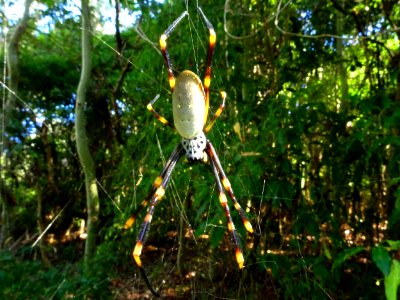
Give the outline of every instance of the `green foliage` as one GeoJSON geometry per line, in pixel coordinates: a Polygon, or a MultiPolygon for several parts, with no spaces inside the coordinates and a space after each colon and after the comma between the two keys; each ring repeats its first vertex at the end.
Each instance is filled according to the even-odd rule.
{"type": "Polygon", "coordinates": [[[334,269],[339,267],[347,260],[351,258],[351,257],[364,250],[364,247],[353,247],[355,248],[350,248],[346,249],[339,253],[335,259],[334,260],[332,266],[334,269]]]}
{"type": "Polygon", "coordinates": [[[385,293],[387,300],[393,300],[398,298],[397,295],[398,295],[397,291],[400,284],[400,263],[397,258],[392,258],[389,251],[394,251],[398,252],[400,248],[400,241],[387,240],[389,247],[377,246],[372,249],[372,259],[384,276],[385,293]]]}
{"type": "Polygon", "coordinates": [[[1,270],[0,271],[0,297],[3,299],[60,299],[72,298],[81,299],[109,299],[110,293],[108,288],[110,276],[113,275],[110,271],[102,267],[102,259],[93,264],[88,271],[84,271],[81,265],[71,264],[61,265],[56,267],[44,268],[42,264],[38,262],[23,260],[12,255],[10,252],[2,251],[0,255],[1,270]]]}
{"type": "MultiPolygon", "coordinates": [[[[176,168],[164,199],[157,205],[142,260],[152,279],[161,286],[176,287],[183,299],[205,294],[223,298],[255,298],[261,294],[271,298],[300,299],[347,298],[383,298],[394,299],[398,285],[398,255],[400,234],[400,108],[398,28],[400,7],[389,1],[301,1],[284,3],[277,1],[205,1],[199,3],[214,26],[217,34],[211,88],[210,117],[221,104],[217,91],[225,90],[228,96],[223,113],[207,136],[214,145],[240,204],[246,209],[256,232],[248,238],[234,206],[230,206],[246,258],[246,267],[243,273],[237,272],[227,229],[210,166],[206,164],[189,165],[183,159],[176,168]],[[176,252],[180,241],[178,236],[181,217],[184,221],[183,255],[185,276],[175,278],[176,252]],[[385,289],[375,286],[384,277],[385,289]],[[187,289],[188,273],[194,274],[187,289]]],[[[3,243],[5,248],[17,245],[18,255],[2,252],[0,278],[1,298],[30,298],[35,296],[47,298],[107,298],[110,270],[125,274],[134,281],[142,283],[133,266],[131,254],[145,211],[141,212],[132,230],[123,231],[124,222],[145,198],[156,177],[180,138],[174,131],[162,126],[146,109],[146,104],[157,95],[161,95],[154,108],[172,122],[171,97],[163,58],[157,51],[159,36],[183,10],[188,9],[190,16],[179,25],[167,41],[175,73],[189,69],[203,77],[207,53],[208,32],[196,11],[195,2],[152,1],[119,2],[132,13],[132,26],[121,30],[121,45],[116,35],[103,33],[93,29],[93,68],[85,115],[91,153],[95,159],[96,175],[101,193],[101,207],[97,240],[98,246],[93,268],[84,271],[80,264],[82,241],[77,237],[81,221],[86,219],[85,194],[82,183],[82,171],[76,156],[73,111],[80,68],[80,20],[68,11],[64,2],[45,2],[49,9],[44,14],[53,18],[52,26],[45,30],[31,20],[30,30],[23,38],[19,49],[21,78],[15,116],[5,135],[1,186],[10,209],[10,235],[3,243]],[[55,219],[43,239],[45,253],[55,267],[47,268],[32,260],[38,256],[24,246],[38,235],[38,222],[42,230],[55,219]],[[37,294],[32,294],[31,282],[38,282],[37,294]],[[29,242],[19,243],[25,235],[29,242]],[[139,25],[139,34],[132,28],[139,25]]],[[[99,10],[92,15],[103,25],[104,16],[99,10]]]]}
{"type": "Polygon", "coordinates": [[[377,246],[379,247],[374,247],[372,250],[372,259],[380,270],[381,270],[385,277],[389,275],[390,272],[391,258],[388,251],[383,247],[381,246],[377,246]]]}
{"type": "Polygon", "coordinates": [[[393,300],[398,299],[397,295],[398,295],[397,291],[400,284],[400,262],[397,260],[393,260],[391,266],[391,268],[390,273],[386,276],[384,281],[386,298],[389,300],[393,300]]]}

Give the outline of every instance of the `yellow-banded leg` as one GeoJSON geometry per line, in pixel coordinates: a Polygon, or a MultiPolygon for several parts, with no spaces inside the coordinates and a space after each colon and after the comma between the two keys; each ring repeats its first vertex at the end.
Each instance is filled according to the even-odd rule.
{"type": "MultiPolygon", "coordinates": [[[[136,264],[140,270],[148,287],[154,295],[159,295],[152,287],[145,272],[144,271],[140,257],[142,252],[145,241],[145,237],[151,223],[155,208],[164,195],[173,170],[179,160],[185,153],[184,149],[182,147],[180,143],[170,156],[167,163],[165,167],[158,177],[153,185],[149,194],[148,201],[145,200],[142,204],[146,204],[149,203],[149,207],[146,215],[142,224],[135,247],[132,253],[136,264]]],[[[133,222],[135,220],[133,217],[133,222]]],[[[128,219],[127,223],[130,221],[128,219]]]]}
{"type": "Polygon", "coordinates": [[[224,188],[227,192],[232,201],[233,201],[235,209],[237,210],[245,227],[248,232],[253,233],[253,229],[251,224],[248,219],[245,212],[240,205],[237,200],[235,196],[232,188],[230,182],[225,174],[219,159],[214,148],[212,144],[208,140],[206,151],[211,161],[213,161],[219,174],[219,177],[221,181],[224,188]]]}
{"type": "Polygon", "coordinates": [[[219,199],[220,203],[224,210],[225,215],[227,219],[229,232],[235,245],[235,254],[236,260],[240,269],[244,268],[244,259],[235,227],[232,219],[227,201],[226,195],[220,179],[217,167],[215,163],[215,159],[213,159],[213,156],[209,150],[207,146],[206,151],[210,158],[212,168],[216,182],[219,194],[219,199]]]}
{"type": "Polygon", "coordinates": [[[124,228],[125,230],[131,228],[134,224],[138,216],[142,210],[143,209],[148,205],[149,201],[156,191],[161,185],[162,181],[166,174],[169,169],[172,162],[178,160],[177,156],[181,155],[177,149],[182,146],[178,145],[174,150],[172,154],[169,158],[164,168],[160,174],[153,183],[153,184],[149,192],[147,197],[141,203],[134,212],[125,223],[124,228]]]}
{"type": "Polygon", "coordinates": [[[221,114],[225,106],[225,102],[227,94],[223,91],[220,92],[220,93],[222,100],[222,101],[219,108],[218,108],[213,117],[207,126],[205,127],[204,132],[206,134],[210,131],[213,126],[215,122],[221,114]]]}
{"type": "Polygon", "coordinates": [[[207,18],[204,13],[200,7],[198,7],[198,11],[204,22],[209,31],[209,44],[207,56],[207,60],[205,74],[204,79],[205,105],[205,110],[206,112],[204,118],[204,125],[207,121],[208,114],[209,108],[209,96],[211,80],[211,68],[212,60],[216,43],[216,34],[212,24],[211,23],[207,18]]]}
{"type": "Polygon", "coordinates": [[[167,48],[167,40],[170,35],[174,30],[176,27],[188,13],[189,12],[185,11],[169,26],[161,36],[159,42],[162,54],[168,71],[168,78],[171,90],[173,91],[175,86],[175,79],[172,67],[172,65],[167,48]]]}
{"type": "MultiPolygon", "coordinates": [[[[207,55],[207,60],[205,74],[203,82],[204,83],[205,103],[205,107],[204,124],[207,122],[209,106],[209,96],[211,80],[211,65],[215,47],[216,43],[216,34],[212,24],[207,18],[204,13],[200,7],[198,7],[198,11],[205,24],[209,31],[209,45],[207,55]]],[[[161,51],[167,68],[168,74],[168,81],[172,92],[175,87],[175,78],[172,65],[167,47],[167,40],[168,38],[182,20],[189,13],[185,11],[169,26],[161,36],[159,42],[161,51]]],[[[153,115],[156,112],[152,111],[153,115]]],[[[162,123],[164,122],[159,119],[162,123]]],[[[209,129],[213,126],[211,125],[209,129]]]]}
{"type": "Polygon", "coordinates": [[[174,126],[166,119],[155,111],[153,107],[154,103],[157,101],[160,96],[161,95],[156,95],[156,96],[152,101],[151,100],[147,106],[147,110],[151,112],[157,120],[158,120],[163,124],[168,126],[172,128],[174,128],[174,126]]]}

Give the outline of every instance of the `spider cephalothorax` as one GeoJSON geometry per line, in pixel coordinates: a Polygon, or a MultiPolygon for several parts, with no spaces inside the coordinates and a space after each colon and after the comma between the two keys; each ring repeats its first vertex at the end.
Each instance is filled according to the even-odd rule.
{"type": "Polygon", "coordinates": [[[181,143],[185,151],[187,157],[189,161],[197,161],[204,160],[204,156],[206,155],[204,151],[206,147],[206,138],[204,133],[202,132],[201,131],[198,135],[193,138],[189,139],[183,138],[182,139],[181,143]]]}
{"type": "Polygon", "coordinates": [[[252,227],[234,194],[229,181],[225,174],[212,143],[206,139],[206,135],[222,112],[225,103],[226,93],[220,91],[222,103],[207,126],[209,105],[209,90],[211,82],[211,63],[217,36],[212,25],[200,8],[197,9],[209,31],[209,44],[205,74],[203,83],[197,74],[187,70],[183,71],[179,76],[175,78],[167,48],[167,39],[184,17],[188,15],[187,11],[181,14],[167,29],[160,37],[160,46],[168,72],[169,85],[172,91],[174,126],[154,110],[153,105],[158,99],[159,94],[147,105],[147,109],[162,123],[176,129],[182,139],[170,156],[164,168],[155,181],[147,197],[125,224],[126,229],[132,226],[140,210],[149,205],[148,210],[138,236],[137,242],[133,251],[133,256],[136,263],[143,275],[146,283],[154,295],[159,296],[151,286],[146,275],[143,270],[142,263],[140,258],[142,251],[146,233],[149,228],[155,208],[163,196],[173,170],[180,158],[185,154],[190,162],[199,161],[209,161],[215,178],[219,196],[219,200],[227,219],[227,226],[234,244],[236,260],[240,269],[244,268],[244,259],[235,227],[230,214],[226,192],[232,201],[243,222],[247,232],[254,232],[252,227]]]}

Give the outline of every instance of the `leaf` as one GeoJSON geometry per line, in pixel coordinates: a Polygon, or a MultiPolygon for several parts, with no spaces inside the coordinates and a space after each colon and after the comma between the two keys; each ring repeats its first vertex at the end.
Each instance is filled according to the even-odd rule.
{"type": "Polygon", "coordinates": [[[390,271],[391,258],[389,253],[385,248],[381,246],[377,246],[372,249],[372,259],[380,270],[381,270],[385,277],[389,275],[390,271]]]}
{"type": "Polygon", "coordinates": [[[314,274],[319,277],[324,281],[329,280],[330,276],[330,272],[329,271],[325,266],[323,263],[318,263],[313,266],[313,268],[314,274]]]}
{"type": "Polygon", "coordinates": [[[359,247],[350,248],[346,249],[337,255],[337,256],[333,263],[333,267],[334,269],[338,267],[342,264],[348,259],[354,255],[364,250],[364,247],[358,246],[359,247]]]}
{"type": "Polygon", "coordinates": [[[210,239],[210,244],[212,248],[213,248],[217,247],[222,240],[226,231],[226,228],[222,226],[217,226],[219,227],[215,227],[211,234],[210,239]]]}
{"type": "Polygon", "coordinates": [[[389,245],[392,251],[393,250],[399,250],[400,248],[400,240],[396,241],[391,240],[387,240],[387,242],[389,245]]]}
{"type": "Polygon", "coordinates": [[[394,259],[392,262],[391,269],[389,275],[385,277],[384,281],[385,287],[385,292],[387,300],[396,300],[397,298],[397,289],[400,283],[400,263],[399,261],[394,259]]]}
{"type": "Polygon", "coordinates": [[[325,241],[322,242],[322,243],[325,256],[330,260],[332,259],[332,256],[330,251],[328,247],[327,246],[325,241]]]}

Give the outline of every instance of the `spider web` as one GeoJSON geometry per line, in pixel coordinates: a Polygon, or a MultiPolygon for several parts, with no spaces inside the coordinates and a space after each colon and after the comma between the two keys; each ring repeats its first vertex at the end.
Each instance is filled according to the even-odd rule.
{"type": "MultiPolygon", "coordinates": [[[[200,297],[207,297],[224,298],[217,286],[230,281],[229,288],[229,299],[242,299],[248,297],[247,287],[243,275],[237,268],[234,258],[233,248],[228,235],[228,230],[222,208],[219,206],[216,187],[210,167],[204,165],[192,167],[181,161],[174,173],[168,188],[167,198],[167,206],[174,211],[180,220],[175,220],[177,236],[174,237],[171,248],[183,248],[182,255],[186,265],[182,280],[185,284],[190,286],[190,293],[193,298],[200,297]],[[197,213],[192,209],[187,209],[186,199],[191,192],[193,198],[201,198],[206,207],[205,218],[205,226],[200,230],[201,236],[191,233],[198,230],[192,226],[191,215],[197,213]],[[221,246],[212,249],[214,255],[210,255],[210,231],[216,228],[222,228],[226,235],[221,242],[221,246]],[[217,258],[222,255],[231,256],[232,267],[226,269],[217,258]],[[182,169],[189,169],[190,175],[186,180],[187,184],[183,185],[181,180],[176,184],[177,177],[182,176],[182,169]],[[205,250],[204,254],[196,250],[194,254],[198,257],[197,261],[189,259],[194,246],[205,250]],[[186,236],[181,246],[179,240],[179,231],[186,231],[186,236]],[[198,269],[198,260],[209,268],[198,269]],[[196,189],[192,188],[195,181],[199,182],[196,189]],[[195,193],[202,190],[207,192],[200,195],[195,193]],[[215,286],[216,291],[210,290],[209,285],[215,286]],[[203,283],[206,277],[207,284],[203,283]]],[[[267,181],[261,179],[254,175],[250,167],[245,170],[237,167],[231,162],[233,155],[230,149],[240,141],[240,133],[236,132],[234,128],[227,128],[221,125],[222,120],[218,120],[208,135],[216,147],[225,170],[229,169],[228,175],[235,191],[241,191],[235,194],[244,208],[248,204],[253,225],[260,236],[265,235],[259,224],[261,219],[262,209],[267,202],[278,201],[290,201],[295,199],[280,199],[276,196],[267,196],[266,190],[273,194],[273,190],[267,181]],[[246,172],[257,189],[250,189],[243,179],[246,172]],[[250,199],[259,199],[256,206],[250,199]]],[[[194,71],[198,74],[204,74],[199,62],[205,58],[207,46],[207,36],[201,33],[206,29],[197,15],[190,14],[187,20],[183,21],[172,35],[171,41],[176,33],[189,27],[192,49],[188,53],[195,61],[194,71]]],[[[176,260],[181,250],[164,252],[167,253],[161,257],[152,256],[153,262],[147,261],[147,269],[152,276],[156,289],[160,290],[169,288],[168,278],[177,272],[176,260]],[[160,278],[154,265],[162,265],[171,267],[170,272],[160,278]]],[[[163,131],[159,134],[157,129],[151,144],[156,144],[162,161],[164,165],[169,153],[165,146],[160,142],[159,135],[164,134],[170,135],[175,133],[168,131],[163,131]]],[[[212,78],[212,89],[217,91],[224,90],[223,80],[220,72],[214,68],[212,78]]],[[[252,267],[264,268],[267,273],[272,269],[279,273],[277,265],[274,261],[252,261],[252,267]]],[[[304,281],[309,285],[307,275],[307,265],[302,254],[302,250],[299,243],[296,250],[300,266],[302,264],[304,281]]],[[[221,101],[213,93],[210,100],[211,116],[221,101]]],[[[164,67],[163,72],[160,76],[161,80],[158,86],[159,91],[163,90],[167,84],[167,75],[164,67]]],[[[242,233],[242,247],[246,254],[246,247],[251,247],[251,237],[246,239],[246,233],[242,233]]],[[[271,279],[267,279],[272,291],[270,295],[280,296],[271,279]]],[[[170,10],[169,15],[170,24],[178,16],[179,12],[170,10]]],[[[239,218],[234,218],[237,227],[243,227],[239,218]]],[[[164,102],[158,103],[158,107],[172,104],[164,102]]],[[[169,49],[173,53],[174,43],[170,42],[169,49]]],[[[231,214],[235,217],[236,213],[231,205],[231,214]]],[[[174,66],[182,71],[186,66],[174,66]]],[[[162,165],[153,166],[161,171],[162,165]]],[[[230,105],[229,95],[226,106],[230,105]]],[[[246,153],[247,154],[257,156],[257,153],[246,153]]],[[[157,128],[162,126],[155,122],[157,128]]]]}
{"type": "MultiPolygon", "coordinates": [[[[144,255],[144,265],[155,288],[170,293],[171,283],[168,278],[175,275],[177,268],[176,263],[179,246],[179,235],[186,234],[181,245],[181,253],[185,271],[182,275],[183,287],[190,287],[191,298],[202,298],[207,297],[224,298],[220,287],[229,282],[229,299],[242,299],[254,294],[249,292],[248,282],[244,281],[245,275],[237,269],[232,246],[229,239],[225,216],[218,202],[217,191],[211,169],[208,165],[190,166],[182,160],[174,172],[165,198],[161,205],[174,212],[176,229],[171,235],[170,247],[176,251],[155,251],[155,255],[144,255]],[[187,201],[199,201],[192,198],[202,197],[205,208],[205,225],[200,231],[192,225],[194,210],[187,207],[187,201]],[[221,243],[210,251],[210,229],[222,228],[225,233],[221,243]],[[220,256],[231,256],[232,266],[226,266],[219,260],[220,256]],[[186,184],[182,186],[183,179],[177,184],[177,178],[185,173],[190,175],[185,177],[186,184]],[[195,183],[197,189],[192,189],[195,183]],[[162,271],[157,266],[163,266],[162,271]]],[[[260,224],[265,204],[274,200],[283,201],[290,201],[295,199],[279,199],[275,196],[266,196],[274,192],[268,181],[260,178],[244,163],[239,165],[232,163],[233,154],[231,150],[235,144],[240,143],[239,134],[232,128],[225,128],[218,119],[208,136],[212,141],[219,155],[222,164],[231,182],[237,198],[243,207],[248,209],[251,222],[260,236],[266,235],[260,224]],[[246,184],[250,180],[256,188],[252,189],[246,184]],[[258,203],[254,203],[251,199],[259,199],[258,203]]],[[[197,15],[190,14],[188,19],[183,21],[176,31],[189,28],[192,48],[188,55],[193,57],[195,62],[194,71],[198,74],[203,74],[201,63],[208,47],[205,27],[197,15]]],[[[170,152],[171,146],[162,145],[160,135],[177,135],[171,130],[164,130],[159,123],[154,122],[154,134],[144,142],[147,147],[157,147],[161,163],[148,168],[154,168],[159,174],[170,152]]],[[[145,195],[151,186],[140,183],[143,177],[151,177],[148,172],[137,167],[131,171],[134,185],[132,206],[137,206],[142,200],[138,195],[145,195]]],[[[144,73],[155,85],[155,94],[169,91],[165,67],[158,78],[153,78],[139,63],[130,61],[134,71],[144,73]]],[[[102,177],[97,182],[107,200],[113,203],[123,222],[129,213],[123,211],[119,204],[101,183],[102,177]]],[[[266,274],[272,269],[280,273],[274,261],[256,261],[251,262],[252,268],[266,268],[262,271],[266,274]]],[[[212,89],[219,91],[225,88],[219,70],[214,68],[212,78],[212,89]]],[[[141,290],[144,295],[142,279],[137,271],[128,282],[132,284],[133,290],[141,290]]],[[[308,285],[307,268],[300,246],[296,250],[299,264],[303,266],[303,279],[308,285]]],[[[43,117],[24,99],[15,94],[18,101],[37,118],[43,117]]],[[[220,99],[212,92],[210,103],[211,109],[210,115],[219,107],[220,99]]],[[[3,87],[3,108],[5,102],[6,92],[15,93],[6,84],[6,74],[4,70],[2,83],[3,87]]],[[[93,31],[93,38],[101,40],[102,46],[114,52],[118,51],[93,31]]],[[[247,253],[246,247],[251,247],[252,238],[242,234],[242,249],[247,253]]],[[[62,147],[78,160],[75,149],[64,143],[62,147]]],[[[273,280],[266,276],[272,290],[271,295],[279,296],[273,280]]],[[[230,205],[236,226],[243,227],[232,206],[230,205]]],[[[171,9],[167,14],[171,22],[180,14],[171,9]]],[[[33,246],[42,238],[54,223],[50,222],[44,231],[36,240],[33,246]]],[[[160,100],[156,107],[171,105],[170,101],[160,100]]],[[[69,203],[59,212],[54,221],[68,208],[69,203]]],[[[161,211],[160,206],[156,208],[155,217],[161,211]]],[[[45,118],[43,124],[51,129],[49,124],[45,118]]],[[[145,161],[147,156],[143,154],[139,161],[145,161]]],[[[143,214],[139,216],[137,228],[141,222],[143,214]]],[[[171,144],[176,143],[179,139],[173,137],[171,144]]],[[[228,94],[227,107],[231,104],[228,94]]],[[[187,66],[175,66],[181,70],[187,66]]],[[[2,154],[5,151],[3,139],[2,154]]],[[[130,59],[119,54],[124,60],[130,59]]],[[[193,5],[187,1],[186,6],[193,5]]],[[[3,123],[2,128],[4,133],[5,124],[3,123]]],[[[158,217],[152,222],[157,223],[158,217]]],[[[158,63],[163,64],[162,58],[158,63]]],[[[268,250],[268,245],[263,246],[268,250]]]]}

